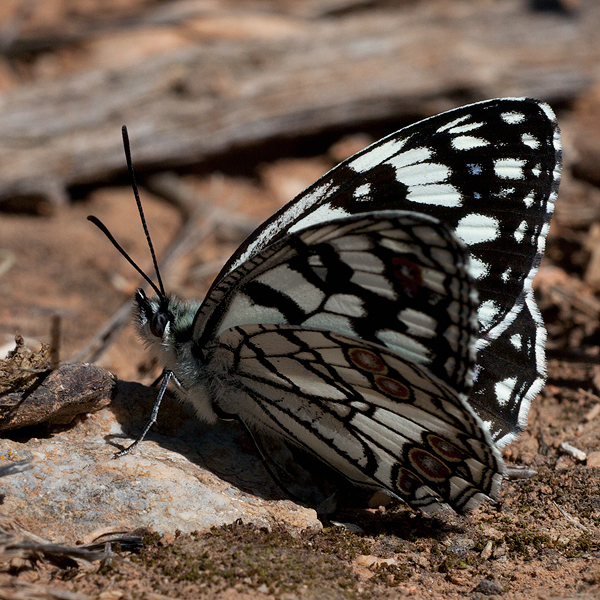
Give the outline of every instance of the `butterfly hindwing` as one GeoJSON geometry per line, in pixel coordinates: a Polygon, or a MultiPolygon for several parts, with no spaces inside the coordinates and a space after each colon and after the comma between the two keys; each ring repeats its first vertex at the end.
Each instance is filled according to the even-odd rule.
{"type": "Polygon", "coordinates": [[[281,324],[323,329],[384,346],[414,362],[427,365],[432,373],[461,392],[470,386],[474,344],[476,297],[468,270],[468,259],[464,247],[445,226],[426,216],[398,211],[379,211],[336,220],[289,235],[260,252],[225,278],[210,296],[210,303],[206,302],[196,321],[196,337],[199,348],[231,327],[250,324],[281,324]]]}
{"type": "Polygon", "coordinates": [[[265,248],[227,276],[213,292],[196,320],[197,348],[202,355],[204,377],[215,382],[206,388],[221,390],[215,402],[225,414],[236,414],[249,428],[274,435],[311,453],[356,485],[382,489],[426,511],[447,503],[457,510],[469,510],[485,496],[496,496],[504,466],[484,425],[464,400],[471,388],[476,330],[476,298],[466,248],[446,226],[427,216],[399,211],[379,211],[334,220],[298,231],[265,248]]]}
{"type": "Polygon", "coordinates": [[[235,412],[253,428],[281,437],[317,456],[356,485],[382,489],[422,510],[436,510],[444,503],[460,511],[471,509],[484,498],[497,496],[503,469],[502,459],[481,422],[466,402],[464,396],[431,375],[428,369],[405,360],[384,348],[355,339],[324,331],[283,325],[249,325],[225,330],[207,368],[226,390],[221,405],[226,412],[235,412]]]}

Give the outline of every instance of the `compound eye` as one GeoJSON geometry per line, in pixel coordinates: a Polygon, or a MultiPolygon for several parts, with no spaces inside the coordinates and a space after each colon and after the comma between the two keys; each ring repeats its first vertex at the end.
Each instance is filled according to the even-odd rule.
{"type": "Polygon", "coordinates": [[[163,336],[166,326],[169,320],[168,316],[164,312],[159,312],[154,314],[151,318],[149,326],[152,334],[160,339],[163,336]]]}

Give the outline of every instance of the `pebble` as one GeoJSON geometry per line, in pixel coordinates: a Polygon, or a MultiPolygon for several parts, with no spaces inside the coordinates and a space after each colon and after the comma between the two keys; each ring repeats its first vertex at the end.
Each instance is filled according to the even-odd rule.
{"type": "Polygon", "coordinates": [[[562,442],[560,445],[560,449],[565,453],[571,456],[579,462],[585,462],[587,457],[585,452],[577,448],[566,442],[562,442]]]}
{"type": "Polygon", "coordinates": [[[477,586],[473,591],[486,595],[497,595],[501,594],[505,591],[504,587],[499,584],[487,579],[482,579],[477,586]]]}
{"type": "Polygon", "coordinates": [[[587,466],[590,467],[600,467],[600,451],[593,451],[588,454],[587,459],[587,466]]]}

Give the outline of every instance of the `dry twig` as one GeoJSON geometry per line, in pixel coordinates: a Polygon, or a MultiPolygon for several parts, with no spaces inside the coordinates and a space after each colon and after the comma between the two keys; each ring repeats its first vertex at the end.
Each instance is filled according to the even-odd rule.
{"type": "Polygon", "coordinates": [[[579,522],[573,517],[571,516],[563,509],[553,500],[552,501],[553,504],[565,518],[569,523],[573,525],[587,533],[591,532],[588,528],[579,522]]]}

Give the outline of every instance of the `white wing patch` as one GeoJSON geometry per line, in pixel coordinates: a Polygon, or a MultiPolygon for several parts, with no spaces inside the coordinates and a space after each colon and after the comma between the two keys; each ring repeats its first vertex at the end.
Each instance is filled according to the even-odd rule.
{"type": "Polygon", "coordinates": [[[348,212],[342,208],[338,207],[334,207],[327,205],[322,205],[317,208],[288,228],[288,232],[291,233],[304,229],[310,226],[328,222],[337,218],[342,218],[348,216],[348,212]]]}
{"type": "Polygon", "coordinates": [[[523,204],[524,202],[526,208],[529,209],[532,207],[535,201],[535,193],[532,191],[523,198],[523,204]]]}
{"type": "Polygon", "coordinates": [[[430,353],[426,347],[411,337],[393,330],[380,330],[376,332],[376,336],[382,343],[398,352],[403,357],[416,363],[423,364],[430,362],[430,353]]]}
{"type": "Polygon", "coordinates": [[[484,147],[490,145],[489,141],[482,138],[471,136],[466,136],[458,136],[452,140],[452,146],[457,150],[471,150],[480,147],[484,147]]]}
{"type": "Polygon", "coordinates": [[[532,134],[528,133],[525,133],[521,135],[521,139],[522,143],[534,149],[535,149],[539,148],[541,144],[540,143],[539,139],[535,138],[532,134]]]}
{"type": "Polygon", "coordinates": [[[465,131],[469,131],[473,124],[460,125],[471,118],[472,115],[466,114],[454,119],[450,120],[449,122],[441,126],[437,129],[437,133],[442,133],[448,131],[452,132],[461,133],[465,131]]]}
{"type": "Polygon", "coordinates": [[[427,162],[428,163],[420,163],[398,166],[392,163],[396,170],[396,180],[401,183],[409,187],[422,186],[426,186],[432,184],[444,183],[448,178],[450,174],[450,170],[448,166],[443,164],[427,162]]]}
{"type": "Polygon", "coordinates": [[[353,193],[354,198],[357,200],[362,200],[369,199],[369,195],[371,191],[371,185],[368,183],[364,183],[356,188],[353,193]]]}
{"type": "Polygon", "coordinates": [[[523,220],[515,231],[514,234],[514,238],[515,238],[517,242],[521,243],[522,242],[527,231],[528,223],[524,220],[523,220]]]}
{"type": "Polygon", "coordinates": [[[410,188],[407,194],[407,199],[413,202],[429,205],[458,208],[462,205],[462,196],[457,188],[450,184],[429,184],[431,185],[417,186],[410,188]]]}
{"type": "Polygon", "coordinates": [[[510,399],[518,379],[514,378],[508,378],[495,384],[495,388],[496,396],[500,405],[502,406],[507,403],[510,399]]]}
{"type": "Polygon", "coordinates": [[[455,231],[459,238],[463,240],[467,246],[470,246],[481,243],[495,240],[500,234],[500,224],[497,218],[488,216],[481,214],[471,214],[464,217],[459,221],[455,231]]]}
{"type": "Polygon", "coordinates": [[[307,312],[311,312],[317,309],[325,299],[325,294],[319,289],[304,279],[299,277],[299,273],[290,268],[288,264],[282,264],[256,277],[256,281],[285,294],[293,285],[298,291],[296,297],[296,301],[303,310],[307,312]]]}
{"type": "Polygon", "coordinates": [[[352,317],[364,317],[367,313],[362,299],[355,295],[347,294],[332,294],[327,300],[324,305],[324,309],[330,312],[345,315],[352,317]]]}
{"type": "Polygon", "coordinates": [[[526,117],[523,113],[515,111],[507,112],[501,114],[502,120],[511,125],[516,125],[524,122],[526,117]]]}
{"type": "Polygon", "coordinates": [[[503,158],[495,161],[494,166],[496,176],[502,179],[512,179],[519,180],[524,178],[523,169],[526,163],[526,161],[522,159],[508,158],[503,158]]]}
{"type": "Polygon", "coordinates": [[[490,271],[490,265],[482,260],[476,257],[472,256],[470,262],[470,272],[472,276],[476,281],[482,279],[488,275],[490,271]]]}
{"type": "Polygon", "coordinates": [[[448,132],[452,134],[460,134],[470,132],[480,128],[485,124],[482,122],[472,122],[462,125],[454,126],[448,129],[448,132]]]}
{"type": "Polygon", "coordinates": [[[497,314],[500,312],[501,308],[497,302],[493,300],[486,300],[479,305],[478,312],[478,319],[483,329],[489,328],[491,324],[495,321],[497,314]]]}
{"type": "Polygon", "coordinates": [[[407,142],[408,138],[390,139],[378,145],[375,152],[369,152],[369,147],[355,158],[350,160],[347,164],[349,168],[358,173],[366,172],[389,158],[395,154],[400,152],[407,142]]]}
{"type": "Polygon", "coordinates": [[[522,335],[520,334],[514,334],[510,337],[510,341],[513,346],[517,349],[521,349],[523,344],[522,335]]]}
{"type": "Polygon", "coordinates": [[[422,338],[431,338],[435,336],[437,323],[432,317],[420,311],[411,308],[407,308],[398,312],[398,319],[408,326],[407,334],[422,338]]]}
{"type": "Polygon", "coordinates": [[[237,294],[231,303],[228,311],[220,325],[218,332],[219,334],[232,327],[239,324],[240,315],[244,315],[244,322],[247,324],[258,324],[266,322],[276,324],[280,323],[282,324],[286,323],[285,317],[281,311],[274,307],[266,307],[255,304],[249,297],[243,294],[237,294]]]}

